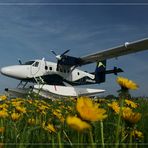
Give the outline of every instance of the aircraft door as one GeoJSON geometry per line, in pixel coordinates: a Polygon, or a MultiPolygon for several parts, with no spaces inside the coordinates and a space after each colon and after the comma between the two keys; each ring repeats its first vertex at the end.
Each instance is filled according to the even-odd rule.
{"type": "Polygon", "coordinates": [[[37,76],[35,75],[39,72],[40,68],[41,65],[39,61],[35,61],[31,66],[31,75],[33,76],[37,76]]]}

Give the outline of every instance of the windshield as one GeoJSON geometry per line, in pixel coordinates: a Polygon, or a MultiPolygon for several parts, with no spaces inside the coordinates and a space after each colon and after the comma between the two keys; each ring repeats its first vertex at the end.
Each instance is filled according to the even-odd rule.
{"type": "Polygon", "coordinates": [[[26,62],[22,65],[31,65],[36,61],[27,61],[29,62],[26,62]]]}
{"type": "Polygon", "coordinates": [[[39,63],[40,62],[36,62],[32,65],[35,67],[38,67],[39,63]]]}

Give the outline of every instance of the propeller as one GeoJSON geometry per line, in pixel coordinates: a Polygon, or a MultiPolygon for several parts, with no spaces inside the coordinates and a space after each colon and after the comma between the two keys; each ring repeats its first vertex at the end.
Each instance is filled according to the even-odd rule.
{"type": "Polygon", "coordinates": [[[69,49],[67,50],[63,53],[60,55],[62,56],[69,52],[71,50],[69,49]]]}
{"type": "Polygon", "coordinates": [[[56,51],[50,50],[56,57],[58,55],[54,52],[56,51]]]}
{"type": "Polygon", "coordinates": [[[70,50],[69,49],[67,50],[60,55],[57,55],[55,51],[51,50],[51,52],[55,55],[56,59],[60,61],[61,59],[62,61],[62,59],[66,53],[68,53],[70,50]]]}
{"type": "Polygon", "coordinates": [[[22,65],[22,63],[21,59],[18,59],[19,64],[22,65]]]}
{"type": "Polygon", "coordinates": [[[67,55],[66,54],[71,50],[69,49],[65,51],[61,54],[57,55],[56,52],[55,53],[52,49],[51,51],[55,56],[57,60],[57,68],[60,68],[58,67],[62,68],[62,66],[66,66],[66,68],[69,68],[73,66],[78,67],[76,66],[80,65],[81,59],[79,58],[67,55]]]}

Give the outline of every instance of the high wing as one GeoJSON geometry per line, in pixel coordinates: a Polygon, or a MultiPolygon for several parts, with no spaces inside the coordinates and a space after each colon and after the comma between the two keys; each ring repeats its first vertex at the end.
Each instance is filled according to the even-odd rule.
{"type": "Polygon", "coordinates": [[[102,51],[92,54],[86,56],[80,57],[79,65],[83,65],[91,63],[100,61],[109,59],[114,58],[128,54],[134,53],[137,52],[144,50],[148,50],[148,38],[146,38],[144,39],[132,42],[131,43],[127,42],[123,45],[112,48],[102,51]]]}

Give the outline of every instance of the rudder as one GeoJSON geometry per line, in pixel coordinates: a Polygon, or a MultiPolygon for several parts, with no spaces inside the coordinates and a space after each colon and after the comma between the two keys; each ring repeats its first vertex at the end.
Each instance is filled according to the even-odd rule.
{"type": "Polygon", "coordinates": [[[104,61],[99,61],[97,64],[95,72],[95,79],[96,83],[101,83],[105,82],[106,76],[105,77],[106,73],[105,75],[106,69],[106,60],[102,60],[104,61]]]}

